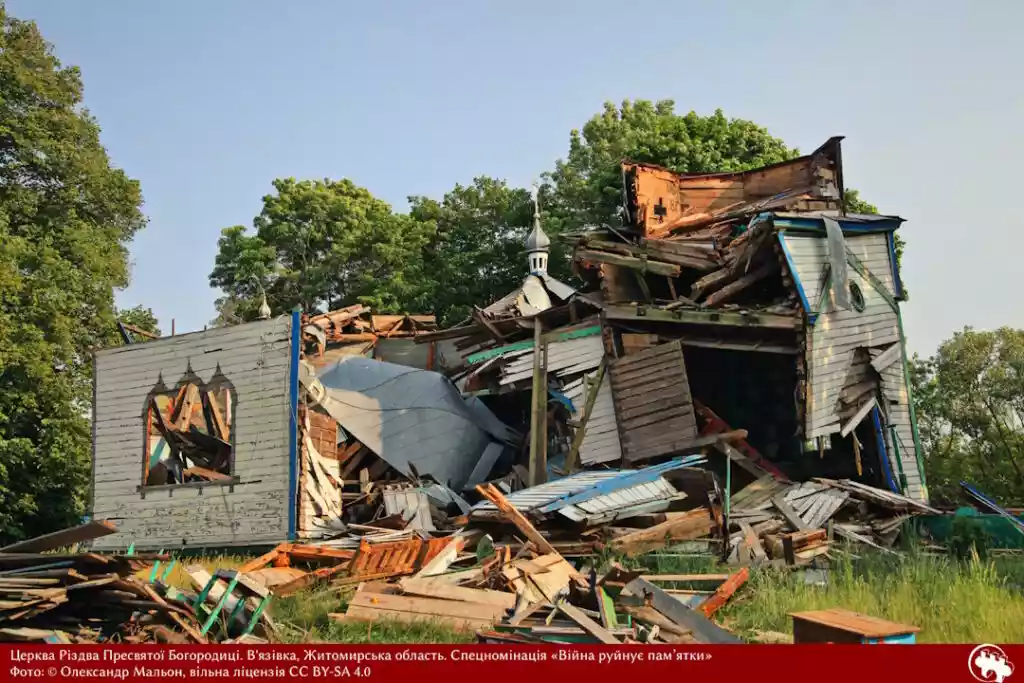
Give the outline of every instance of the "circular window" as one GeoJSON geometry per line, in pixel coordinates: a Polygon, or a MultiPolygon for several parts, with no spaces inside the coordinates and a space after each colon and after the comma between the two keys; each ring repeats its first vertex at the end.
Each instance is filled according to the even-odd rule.
{"type": "Polygon", "coordinates": [[[852,307],[857,311],[862,312],[865,308],[865,301],[863,293],[859,285],[854,282],[850,282],[849,287],[852,307]]]}

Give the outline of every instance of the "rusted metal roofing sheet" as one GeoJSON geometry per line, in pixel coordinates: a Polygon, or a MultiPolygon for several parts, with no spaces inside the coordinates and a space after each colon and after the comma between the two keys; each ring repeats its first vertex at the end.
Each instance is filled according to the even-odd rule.
{"type": "Polygon", "coordinates": [[[627,463],[664,455],[668,455],[688,447],[697,438],[697,426],[680,343],[675,341],[656,346],[616,360],[608,366],[624,459],[627,463]]]}

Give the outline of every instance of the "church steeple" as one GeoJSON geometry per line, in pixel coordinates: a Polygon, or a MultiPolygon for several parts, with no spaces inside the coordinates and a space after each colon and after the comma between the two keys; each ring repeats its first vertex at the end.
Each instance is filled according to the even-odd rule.
{"type": "Polygon", "coordinates": [[[527,253],[529,272],[533,274],[546,274],[549,254],[550,239],[543,231],[540,224],[540,218],[538,188],[535,184],[531,193],[533,205],[533,214],[532,229],[525,241],[527,253]]]}

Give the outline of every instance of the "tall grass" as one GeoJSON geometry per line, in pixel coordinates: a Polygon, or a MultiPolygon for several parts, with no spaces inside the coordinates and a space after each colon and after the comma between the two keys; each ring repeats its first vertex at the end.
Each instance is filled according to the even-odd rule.
{"type": "Polygon", "coordinates": [[[720,618],[742,635],[758,631],[791,632],[790,612],[840,607],[920,628],[918,642],[945,643],[1024,643],[1024,595],[1014,580],[1021,575],[1022,559],[1000,564],[973,559],[965,561],[915,554],[904,557],[872,555],[859,560],[841,559],[833,563],[824,586],[808,585],[802,572],[768,569],[754,571],[747,586],[737,593],[720,613],[720,618]]]}

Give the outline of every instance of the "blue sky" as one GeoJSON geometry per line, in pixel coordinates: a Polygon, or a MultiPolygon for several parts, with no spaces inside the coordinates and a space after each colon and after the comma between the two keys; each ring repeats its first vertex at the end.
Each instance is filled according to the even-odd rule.
{"type": "Polygon", "coordinates": [[[485,173],[524,187],[566,153],[570,129],[581,126],[606,100],[674,98],[679,111],[713,112],[754,120],[791,145],[810,151],[833,134],[843,134],[846,182],[882,210],[907,218],[902,234],[909,244],[903,274],[912,296],[904,311],[911,349],[927,353],[962,326],[1024,326],[1024,305],[1018,293],[1022,229],[1017,166],[1024,150],[1023,2],[992,0],[973,2],[687,2],[380,1],[376,2],[228,0],[145,2],[122,0],[7,0],[12,15],[36,20],[62,60],[83,69],[86,104],[98,119],[113,162],[141,181],[150,224],[132,243],[133,284],[117,298],[122,306],[150,305],[167,333],[174,318],[178,332],[199,329],[214,316],[214,291],[207,285],[221,228],[250,223],[275,177],[349,178],[400,208],[413,193],[439,197],[455,184],[485,173]]]}

